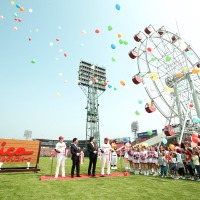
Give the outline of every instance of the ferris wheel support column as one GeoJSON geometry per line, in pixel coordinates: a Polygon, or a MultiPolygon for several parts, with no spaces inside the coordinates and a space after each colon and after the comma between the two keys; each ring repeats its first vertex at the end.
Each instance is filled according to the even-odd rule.
{"type": "Polygon", "coordinates": [[[192,78],[191,74],[188,73],[187,76],[188,81],[191,89],[192,91],[193,100],[197,114],[198,118],[200,118],[200,109],[199,102],[195,86],[192,78]]]}
{"type": "Polygon", "coordinates": [[[192,92],[190,95],[188,104],[187,109],[185,115],[185,117],[181,131],[181,133],[179,141],[179,146],[181,144],[182,140],[185,127],[187,119],[187,118],[189,111],[190,108],[189,105],[192,98],[192,92]]]}

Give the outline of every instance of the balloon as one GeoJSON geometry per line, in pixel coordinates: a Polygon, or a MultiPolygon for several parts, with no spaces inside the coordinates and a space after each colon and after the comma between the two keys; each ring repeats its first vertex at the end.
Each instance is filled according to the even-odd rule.
{"type": "Polygon", "coordinates": [[[123,44],[124,42],[121,38],[119,41],[120,44],[123,44]]]}
{"type": "Polygon", "coordinates": [[[117,88],[114,88],[114,90],[117,90],[117,88]]]}
{"type": "Polygon", "coordinates": [[[193,148],[197,146],[199,144],[192,142],[191,143],[191,147],[193,148]]]}
{"type": "Polygon", "coordinates": [[[167,91],[168,91],[169,88],[166,86],[164,86],[164,90],[167,91]]]}
{"type": "Polygon", "coordinates": [[[170,144],[169,147],[172,151],[176,148],[175,147],[173,144],[170,144]]]}
{"type": "Polygon", "coordinates": [[[174,91],[174,89],[172,88],[170,88],[170,93],[173,93],[174,91]]]}
{"type": "Polygon", "coordinates": [[[192,134],[192,137],[198,137],[198,132],[197,134],[196,132],[192,134]]]}
{"type": "Polygon", "coordinates": [[[68,80],[64,80],[64,84],[67,84],[68,80]]]}
{"type": "Polygon", "coordinates": [[[105,82],[104,80],[104,86],[108,85],[107,84],[106,80],[105,82]]]}
{"type": "Polygon", "coordinates": [[[85,45],[82,43],[79,45],[82,47],[85,45]]]}
{"type": "Polygon", "coordinates": [[[57,28],[60,30],[63,28],[60,26],[57,28]]]}
{"type": "Polygon", "coordinates": [[[17,4],[16,3],[16,8],[20,8],[21,6],[17,4]]]}
{"type": "Polygon", "coordinates": [[[86,36],[86,31],[84,29],[82,32],[83,37],[85,34],[86,36]]]}
{"type": "Polygon", "coordinates": [[[36,32],[39,32],[39,30],[40,29],[36,28],[36,32]]]}
{"type": "Polygon", "coordinates": [[[52,46],[53,46],[53,42],[50,42],[49,45],[52,46]]]}
{"type": "Polygon", "coordinates": [[[152,50],[149,46],[147,49],[148,52],[152,52],[152,50]]]}
{"type": "Polygon", "coordinates": [[[111,25],[108,26],[108,31],[111,31],[113,29],[111,25]]]}
{"type": "Polygon", "coordinates": [[[198,74],[200,71],[200,70],[195,68],[193,69],[192,70],[192,74],[198,74]]]}
{"type": "Polygon", "coordinates": [[[111,44],[111,48],[114,49],[117,47],[113,44],[111,44]]]}
{"type": "Polygon", "coordinates": [[[162,141],[163,144],[167,144],[167,139],[163,138],[162,141]]]}
{"type": "Polygon", "coordinates": [[[28,10],[30,14],[31,12],[32,14],[32,9],[31,8],[28,10]]]}
{"type": "Polygon", "coordinates": [[[122,36],[119,32],[118,37],[119,38],[123,37],[122,36]]]}
{"type": "Polygon", "coordinates": [[[14,27],[13,30],[15,30],[15,31],[19,29],[16,27],[14,27]]]}
{"type": "Polygon", "coordinates": [[[4,16],[0,16],[0,19],[4,19],[4,16]]]}
{"type": "Polygon", "coordinates": [[[183,76],[183,74],[182,73],[178,73],[177,76],[178,78],[179,76],[179,78],[183,76]]]}
{"type": "Polygon", "coordinates": [[[64,53],[64,57],[67,57],[67,53],[64,53]]]}
{"type": "Polygon", "coordinates": [[[120,82],[121,85],[125,86],[125,83],[122,79],[120,82]]]}
{"type": "Polygon", "coordinates": [[[138,103],[141,104],[143,103],[142,100],[139,100],[138,103]]]}
{"type": "Polygon", "coordinates": [[[20,19],[18,19],[18,22],[22,22],[22,20],[20,19]]]}
{"type": "Polygon", "coordinates": [[[16,3],[13,1],[11,1],[11,5],[14,5],[16,3]]]}
{"type": "Polygon", "coordinates": [[[157,76],[155,76],[151,78],[153,79],[151,80],[156,81],[158,79],[157,76]]]}
{"type": "Polygon", "coordinates": [[[62,95],[60,93],[56,93],[56,96],[60,97],[62,95]]]}
{"type": "Polygon", "coordinates": [[[24,11],[24,7],[20,7],[19,11],[20,9],[20,11],[24,11]]]}
{"type": "Polygon", "coordinates": [[[34,64],[37,62],[34,60],[32,60],[31,63],[34,64]]]}
{"type": "Polygon", "coordinates": [[[150,137],[153,133],[150,129],[147,133],[150,137]]]}
{"type": "Polygon", "coordinates": [[[193,143],[197,144],[199,140],[198,137],[192,137],[192,142],[195,142],[193,143]]]}
{"type": "Polygon", "coordinates": [[[187,67],[183,67],[182,69],[183,71],[187,71],[189,69],[187,67]]]}
{"type": "Polygon", "coordinates": [[[120,5],[118,4],[116,4],[115,7],[117,10],[120,10],[120,5]]]}
{"type": "Polygon", "coordinates": [[[135,113],[138,117],[140,114],[140,112],[136,110],[135,113]]]}
{"type": "Polygon", "coordinates": [[[122,42],[125,44],[123,45],[128,45],[128,42],[126,41],[122,42]]]}
{"type": "Polygon", "coordinates": [[[156,61],[156,58],[152,58],[151,61],[156,61]]]}
{"type": "Polygon", "coordinates": [[[115,62],[116,60],[113,56],[112,58],[112,62],[115,62]]]}
{"type": "Polygon", "coordinates": [[[59,49],[59,52],[63,52],[63,49],[59,49]]]}
{"type": "Polygon", "coordinates": [[[191,102],[189,105],[190,108],[193,108],[194,106],[193,102],[192,104],[191,102]]]}
{"type": "Polygon", "coordinates": [[[112,88],[112,85],[108,84],[108,88],[112,88]]]}
{"type": "Polygon", "coordinates": [[[165,59],[166,63],[167,62],[171,61],[171,57],[170,56],[166,56],[165,59]]]}
{"type": "Polygon", "coordinates": [[[13,16],[16,17],[17,17],[17,13],[14,13],[13,16]]]}
{"type": "Polygon", "coordinates": [[[96,29],[95,32],[96,33],[98,34],[99,32],[100,34],[100,30],[98,29],[96,29]]]}
{"type": "Polygon", "coordinates": [[[57,75],[62,76],[63,76],[63,73],[60,73],[57,75]]]}
{"type": "Polygon", "coordinates": [[[29,38],[27,39],[30,41],[33,39],[29,38]]]}
{"type": "Polygon", "coordinates": [[[60,41],[59,38],[56,38],[56,42],[59,42],[60,41]]]}
{"type": "Polygon", "coordinates": [[[197,117],[193,117],[192,119],[194,123],[200,123],[200,119],[197,117]]]}

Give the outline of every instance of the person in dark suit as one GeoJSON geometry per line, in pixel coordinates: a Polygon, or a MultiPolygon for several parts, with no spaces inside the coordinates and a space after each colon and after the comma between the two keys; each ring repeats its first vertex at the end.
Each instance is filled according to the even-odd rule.
{"type": "Polygon", "coordinates": [[[98,149],[97,144],[94,143],[95,140],[94,137],[90,137],[90,142],[87,144],[87,148],[89,153],[89,161],[88,172],[88,176],[90,176],[94,178],[96,176],[95,174],[97,159],[97,151],[98,149]],[[92,175],[91,172],[91,167],[92,169],[92,175]]]}
{"type": "Polygon", "coordinates": [[[80,162],[79,158],[80,152],[80,147],[78,147],[78,139],[76,138],[73,139],[73,144],[71,146],[71,152],[72,158],[71,156],[72,163],[71,174],[71,178],[74,178],[74,172],[76,166],[76,173],[77,177],[81,177],[80,172],[80,162]]]}

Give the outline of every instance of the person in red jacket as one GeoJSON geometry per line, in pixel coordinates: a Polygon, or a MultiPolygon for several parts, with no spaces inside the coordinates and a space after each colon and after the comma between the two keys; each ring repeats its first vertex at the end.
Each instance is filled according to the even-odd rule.
{"type": "Polygon", "coordinates": [[[191,163],[192,161],[192,150],[190,148],[186,148],[188,149],[184,151],[184,152],[186,156],[186,165],[190,175],[190,179],[189,177],[190,180],[194,180],[194,174],[191,163]]]}

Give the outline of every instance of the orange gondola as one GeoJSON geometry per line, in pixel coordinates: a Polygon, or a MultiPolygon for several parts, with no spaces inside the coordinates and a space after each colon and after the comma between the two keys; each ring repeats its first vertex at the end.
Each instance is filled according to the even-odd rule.
{"type": "Polygon", "coordinates": [[[174,127],[173,129],[172,125],[167,125],[166,127],[165,125],[164,132],[166,136],[174,136],[175,134],[174,127]]]}
{"type": "Polygon", "coordinates": [[[147,103],[146,102],[145,108],[146,112],[151,113],[156,111],[156,108],[152,100],[151,104],[147,103]]]}

